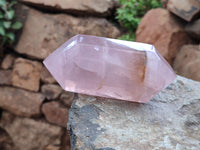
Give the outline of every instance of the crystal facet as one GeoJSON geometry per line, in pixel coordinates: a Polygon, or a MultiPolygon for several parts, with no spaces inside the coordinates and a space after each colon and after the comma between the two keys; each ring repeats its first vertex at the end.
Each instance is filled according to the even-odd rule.
{"type": "Polygon", "coordinates": [[[176,77],[175,73],[169,65],[157,51],[154,46],[148,44],[133,42],[119,40],[100,37],[85,35],[78,35],[73,37],[55,51],[44,60],[44,64],[61,86],[67,91],[97,96],[117,99],[138,102],[144,103],[149,101],[152,98],[160,91],[172,82],[176,77]]]}

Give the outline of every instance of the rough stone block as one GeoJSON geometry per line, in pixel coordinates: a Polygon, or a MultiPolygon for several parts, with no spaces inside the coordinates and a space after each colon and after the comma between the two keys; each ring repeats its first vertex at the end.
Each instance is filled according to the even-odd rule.
{"type": "Polygon", "coordinates": [[[42,64],[40,62],[36,61],[32,61],[27,59],[19,58],[15,60],[12,76],[12,85],[18,87],[23,88],[28,90],[37,92],[39,90],[40,86],[40,80],[42,64]]]}
{"type": "Polygon", "coordinates": [[[11,82],[12,76],[12,70],[0,70],[0,85],[10,85],[13,83],[11,82]]]}
{"type": "Polygon", "coordinates": [[[179,52],[176,57],[174,61],[173,67],[175,71],[178,74],[194,80],[200,81],[200,46],[198,45],[184,45],[179,52]]]}
{"type": "Polygon", "coordinates": [[[71,143],[72,149],[80,150],[85,149],[92,150],[90,149],[107,150],[135,150],[160,149],[164,150],[181,149],[179,150],[186,149],[188,150],[193,149],[197,150],[200,149],[199,140],[200,142],[200,116],[199,118],[200,110],[200,82],[197,82],[178,76],[178,78],[169,86],[152,99],[151,101],[145,104],[133,103],[124,101],[120,101],[108,99],[101,99],[89,96],[83,96],[75,100],[70,110],[69,117],[68,127],[71,137],[71,143]]]}
{"type": "MultiPolygon", "coordinates": [[[[73,36],[77,34],[85,34],[101,36],[114,38],[118,37],[120,33],[119,30],[105,19],[89,17],[86,18],[82,17],[75,17],[65,14],[48,14],[26,7],[21,7],[21,11],[27,12],[23,15],[26,15],[25,23],[24,24],[22,34],[15,48],[18,53],[28,55],[26,56],[33,57],[39,59],[43,59],[45,58],[67,40],[73,36]]],[[[22,15],[18,16],[19,20],[22,15]]]]}
{"type": "Polygon", "coordinates": [[[170,11],[178,16],[183,19],[187,21],[190,21],[196,17],[200,17],[200,1],[198,0],[169,0],[167,6],[167,7],[169,10],[170,11]]]}
{"type": "Polygon", "coordinates": [[[0,87],[0,107],[11,112],[12,113],[20,116],[31,117],[35,117],[41,115],[40,108],[45,97],[41,94],[23,90],[21,89],[10,87],[6,87],[2,86],[4,87],[0,87]]]}
{"type": "Polygon", "coordinates": [[[8,133],[11,137],[18,150],[50,150],[47,148],[52,147],[60,149],[61,147],[61,138],[63,134],[62,132],[63,132],[62,128],[45,122],[42,120],[37,120],[26,118],[17,117],[10,114],[6,112],[3,112],[0,124],[8,133]]]}
{"type": "Polygon", "coordinates": [[[26,4],[30,4],[30,5],[45,9],[53,10],[56,11],[65,12],[78,15],[83,15],[102,16],[106,16],[111,15],[113,9],[115,9],[118,5],[119,7],[119,1],[117,0],[83,0],[77,0],[73,1],[69,0],[31,0],[19,0],[22,2],[26,4]]]}
{"type": "Polygon", "coordinates": [[[61,93],[62,92],[62,88],[58,85],[54,84],[44,84],[41,88],[42,92],[46,97],[47,99],[52,100],[53,99],[57,99],[61,93]]]}
{"type": "Polygon", "coordinates": [[[160,8],[156,8],[158,9],[153,9],[147,12],[145,16],[142,18],[141,23],[140,23],[136,32],[136,41],[139,42],[148,43],[154,45],[156,48],[171,65],[179,49],[184,45],[192,42],[186,31],[184,29],[184,23],[179,20],[168,11],[164,9],[160,8]]]}
{"type": "Polygon", "coordinates": [[[44,112],[45,117],[49,122],[60,126],[65,127],[67,126],[68,118],[68,113],[69,109],[65,107],[64,107],[58,102],[53,101],[51,102],[50,102],[43,104],[42,109],[43,114],[44,112]]]}

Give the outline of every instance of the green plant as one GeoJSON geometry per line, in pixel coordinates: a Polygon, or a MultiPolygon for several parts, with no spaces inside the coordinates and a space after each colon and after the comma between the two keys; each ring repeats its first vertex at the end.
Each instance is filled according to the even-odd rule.
{"type": "Polygon", "coordinates": [[[116,19],[124,25],[124,27],[130,30],[135,30],[140,22],[142,16],[149,10],[153,8],[161,7],[162,5],[161,0],[120,0],[120,4],[123,6],[117,10],[117,14],[116,19]]]}
{"type": "Polygon", "coordinates": [[[134,41],[135,39],[135,34],[132,32],[128,32],[130,33],[124,34],[120,37],[118,39],[129,41],[134,41]]]}
{"type": "Polygon", "coordinates": [[[15,21],[15,12],[13,8],[13,7],[17,2],[14,0],[9,1],[4,0],[0,0],[0,45],[1,48],[5,46],[6,45],[12,45],[15,40],[15,34],[14,34],[16,30],[20,29],[22,27],[22,23],[17,21],[15,21]]]}
{"type": "Polygon", "coordinates": [[[123,36],[121,37],[125,37],[122,39],[124,39],[131,40],[134,34],[134,33],[138,26],[141,20],[141,19],[147,11],[153,8],[162,7],[162,5],[161,0],[120,0],[121,7],[117,9],[117,14],[116,18],[120,24],[121,23],[128,31],[130,33],[123,36]],[[129,38],[130,36],[130,39],[129,38]]]}

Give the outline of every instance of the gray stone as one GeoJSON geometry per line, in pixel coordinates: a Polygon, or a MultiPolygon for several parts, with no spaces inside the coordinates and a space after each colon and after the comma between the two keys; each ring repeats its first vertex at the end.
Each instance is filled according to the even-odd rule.
{"type": "Polygon", "coordinates": [[[125,101],[106,99],[101,99],[89,96],[82,96],[78,98],[73,102],[69,115],[68,129],[70,133],[72,150],[125,150],[138,150],[155,149],[170,150],[174,149],[179,150],[199,150],[200,148],[200,82],[198,82],[178,76],[176,80],[169,86],[157,95],[149,102],[145,104],[134,103],[125,101]]]}

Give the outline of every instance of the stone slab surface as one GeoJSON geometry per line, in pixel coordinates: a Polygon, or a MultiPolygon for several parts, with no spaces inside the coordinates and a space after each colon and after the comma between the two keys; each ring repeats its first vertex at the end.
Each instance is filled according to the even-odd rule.
{"type": "Polygon", "coordinates": [[[192,19],[197,18],[199,17],[200,13],[200,1],[198,0],[169,0],[167,6],[168,10],[186,21],[190,22],[192,19]]]}
{"type": "Polygon", "coordinates": [[[108,16],[112,14],[113,9],[119,6],[119,1],[117,0],[73,0],[75,1],[69,0],[18,0],[21,2],[32,5],[33,6],[39,7],[45,9],[43,8],[49,9],[53,11],[65,12],[70,13],[77,15],[84,15],[103,16],[108,16]]]}
{"type": "Polygon", "coordinates": [[[72,105],[69,116],[68,129],[71,135],[71,142],[72,150],[127,150],[139,150],[154,149],[170,150],[174,149],[179,150],[200,150],[200,83],[178,76],[176,80],[168,87],[153,98],[149,103],[143,104],[134,103],[123,101],[95,98],[95,97],[79,95],[72,105]]]}

